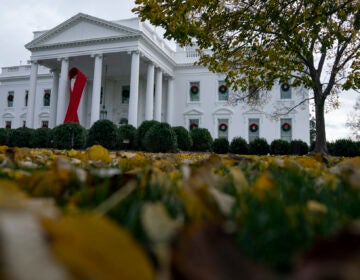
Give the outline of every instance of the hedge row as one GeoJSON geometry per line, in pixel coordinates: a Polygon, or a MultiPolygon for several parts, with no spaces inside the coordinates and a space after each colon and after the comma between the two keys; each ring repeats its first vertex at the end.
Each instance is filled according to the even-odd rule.
{"type": "MultiPolygon", "coordinates": [[[[287,155],[291,154],[302,155],[309,153],[309,148],[307,144],[300,140],[294,140],[290,142],[278,139],[273,141],[269,144],[264,138],[258,138],[248,144],[244,138],[236,137],[230,142],[224,138],[218,138],[213,140],[209,131],[204,128],[197,128],[190,131],[180,126],[172,127],[168,124],[152,120],[143,122],[138,129],[130,125],[125,125],[118,127],[109,120],[99,120],[88,130],[76,123],[68,123],[57,126],[53,129],[45,128],[34,129],[26,128],[8,129],[0,128],[0,145],[7,145],[11,147],[53,148],[62,149],[82,149],[97,144],[101,145],[110,150],[140,150],[154,152],[199,151],[199,152],[210,151],[217,153],[225,153],[263,155],[271,154],[276,155],[287,155]]],[[[360,142],[345,139],[341,139],[328,144],[329,153],[334,156],[345,156],[349,157],[360,156],[360,142]]]]}
{"type": "Polygon", "coordinates": [[[289,143],[289,142],[279,139],[272,141],[270,146],[265,138],[260,138],[256,139],[248,144],[244,138],[240,137],[234,137],[230,144],[227,139],[218,138],[214,140],[213,151],[217,153],[226,153],[228,152],[236,154],[266,155],[268,154],[277,155],[303,155],[308,153],[309,149],[308,145],[304,142],[300,140],[294,140],[289,143]]]}

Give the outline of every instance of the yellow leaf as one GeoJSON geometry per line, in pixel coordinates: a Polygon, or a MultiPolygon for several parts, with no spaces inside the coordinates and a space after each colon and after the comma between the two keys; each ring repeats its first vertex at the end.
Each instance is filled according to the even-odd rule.
{"type": "Polygon", "coordinates": [[[151,279],[155,279],[155,272],[148,258],[143,250],[137,242],[133,239],[129,233],[106,218],[92,213],[91,213],[63,217],[61,220],[44,220],[43,224],[48,233],[49,233],[52,247],[56,254],[66,265],[74,275],[82,279],[96,279],[107,280],[128,279],[126,280],[139,279],[144,280],[151,279]]]}
{"type": "Polygon", "coordinates": [[[306,205],[308,210],[311,212],[316,213],[321,213],[326,214],[327,212],[327,208],[324,204],[320,203],[317,201],[313,200],[309,200],[306,205]]]}
{"type": "Polygon", "coordinates": [[[100,145],[95,145],[91,147],[86,151],[86,154],[88,158],[88,160],[101,161],[108,163],[112,162],[112,159],[108,150],[100,145]]]}
{"type": "Polygon", "coordinates": [[[275,185],[271,174],[267,172],[265,172],[258,178],[257,179],[253,185],[252,188],[255,193],[259,195],[260,198],[263,198],[266,193],[274,189],[275,187],[275,185]]]}
{"type": "Polygon", "coordinates": [[[24,201],[26,197],[24,193],[20,191],[17,185],[13,182],[9,180],[4,179],[0,179],[0,206],[3,207],[19,207],[24,201]]]}

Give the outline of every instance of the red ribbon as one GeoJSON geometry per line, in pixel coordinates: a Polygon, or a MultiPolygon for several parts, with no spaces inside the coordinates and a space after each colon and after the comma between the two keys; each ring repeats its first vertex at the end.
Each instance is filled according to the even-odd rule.
{"type": "Polygon", "coordinates": [[[71,89],[71,83],[70,86],[70,99],[69,104],[65,118],[64,123],[70,122],[74,122],[79,123],[79,120],[77,112],[81,98],[87,79],[87,77],[78,69],[74,67],[69,72],[69,80],[70,80],[76,76],[76,77],[73,89],[71,89]]]}

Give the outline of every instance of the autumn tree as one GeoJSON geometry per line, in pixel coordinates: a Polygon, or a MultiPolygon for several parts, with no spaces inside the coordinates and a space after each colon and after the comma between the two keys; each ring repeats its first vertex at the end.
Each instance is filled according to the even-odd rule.
{"type": "Polygon", "coordinates": [[[199,63],[208,67],[211,71],[226,73],[228,82],[235,91],[246,93],[249,86],[254,84],[265,90],[270,90],[274,84],[283,81],[290,81],[293,87],[302,86],[310,90],[310,98],[314,100],[316,124],[316,138],[315,151],[327,154],[324,109],[334,97],[343,90],[360,88],[360,33],[360,1],[350,0],[185,0],[136,0],[137,7],[133,9],[141,18],[165,29],[165,38],[173,39],[183,46],[196,43],[201,55],[199,63]]]}

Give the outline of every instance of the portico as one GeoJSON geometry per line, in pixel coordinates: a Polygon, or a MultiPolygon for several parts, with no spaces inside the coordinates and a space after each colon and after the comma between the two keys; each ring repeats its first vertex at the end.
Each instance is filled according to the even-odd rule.
{"type": "Polygon", "coordinates": [[[31,59],[31,70],[28,107],[26,121],[28,127],[36,128],[40,126],[37,107],[41,101],[41,92],[37,91],[38,75],[38,64],[52,69],[53,79],[51,93],[50,128],[63,123],[69,101],[69,90],[72,83],[68,77],[69,70],[73,67],[77,68],[87,76],[87,83],[84,89],[78,112],[81,126],[89,127],[100,118],[100,111],[106,112],[106,118],[117,124],[124,119],[130,124],[136,127],[143,121],[154,119],[161,121],[171,120],[171,113],[166,109],[173,94],[172,80],[174,63],[170,49],[156,47],[150,32],[138,21],[129,21],[114,23],[82,14],[78,14],[55,28],[40,34],[35,34],[35,39],[25,46],[32,52],[31,59]]]}

